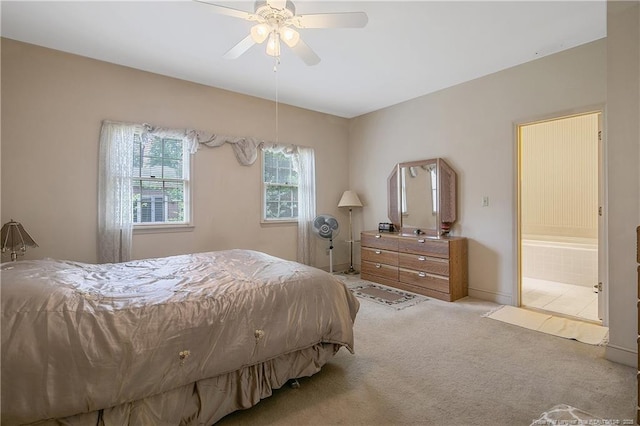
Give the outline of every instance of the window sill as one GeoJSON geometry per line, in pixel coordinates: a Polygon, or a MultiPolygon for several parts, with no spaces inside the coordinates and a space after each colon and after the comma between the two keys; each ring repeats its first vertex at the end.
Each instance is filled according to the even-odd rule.
{"type": "Polygon", "coordinates": [[[298,221],[296,220],[266,220],[262,219],[261,222],[262,225],[297,225],[298,221]]]}
{"type": "Polygon", "coordinates": [[[133,234],[147,234],[164,233],[187,232],[192,232],[195,226],[191,224],[182,224],[180,225],[134,225],[133,234]]]}

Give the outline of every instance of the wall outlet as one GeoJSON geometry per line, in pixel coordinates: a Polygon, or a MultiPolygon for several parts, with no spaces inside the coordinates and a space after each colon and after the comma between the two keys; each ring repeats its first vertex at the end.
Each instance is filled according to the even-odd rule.
{"type": "Polygon", "coordinates": [[[482,207],[488,207],[489,205],[489,197],[487,196],[483,196],[482,199],[482,207]]]}

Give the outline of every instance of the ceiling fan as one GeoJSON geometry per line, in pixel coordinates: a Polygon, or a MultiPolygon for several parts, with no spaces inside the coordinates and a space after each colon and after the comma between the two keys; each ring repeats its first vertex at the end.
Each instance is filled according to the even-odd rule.
{"type": "Polygon", "coordinates": [[[301,39],[300,34],[293,28],[362,28],[368,23],[368,16],[363,12],[326,13],[302,15],[296,15],[294,3],[289,0],[261,0],[255,1],[254,12],[252,13],[212,3],[206,0],[195,0],[212,6],[214,12],[251,21],[257,23],[251,29],[250,34],[225,53],[224,58],[234,59],[239,57],[255,44],[260,44],[267,40],[266,53],[271,56],[280,57],[281,41],[288,46],[308,65],[314,65],[320,62],[318,55],[301,39]]]}

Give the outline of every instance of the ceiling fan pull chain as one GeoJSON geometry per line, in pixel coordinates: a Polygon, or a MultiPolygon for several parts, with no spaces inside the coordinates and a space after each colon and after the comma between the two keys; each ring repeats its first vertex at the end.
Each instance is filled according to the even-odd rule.
{"type": "Polygon", "coordinates": [[[279,57],[274,57],[274,63],[275,85],[275,141],[277,145],[279,142],[279,113],[278,106],[279,102],[278,95],[278,78],[277,67],[280,62],[279,57]]]}
{"type": "Polygon", "coordinates": [[[280,64],[280,58],[281,57],[278,56],[274,57],[274,61],[273,72],[276,73],[277,73],[279,64],[280,64]]]}

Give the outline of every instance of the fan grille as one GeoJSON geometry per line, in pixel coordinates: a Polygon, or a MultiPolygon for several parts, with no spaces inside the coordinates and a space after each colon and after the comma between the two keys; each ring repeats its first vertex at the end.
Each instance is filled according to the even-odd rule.
{"type": "Polygon", "coordinates": [[[315,218],[314,223],[314,230],[320,237],[329,239],[334,237],[337,233],[339,226],[338,221],[334,217],[326,215],[322,215],[315,218]]]}

